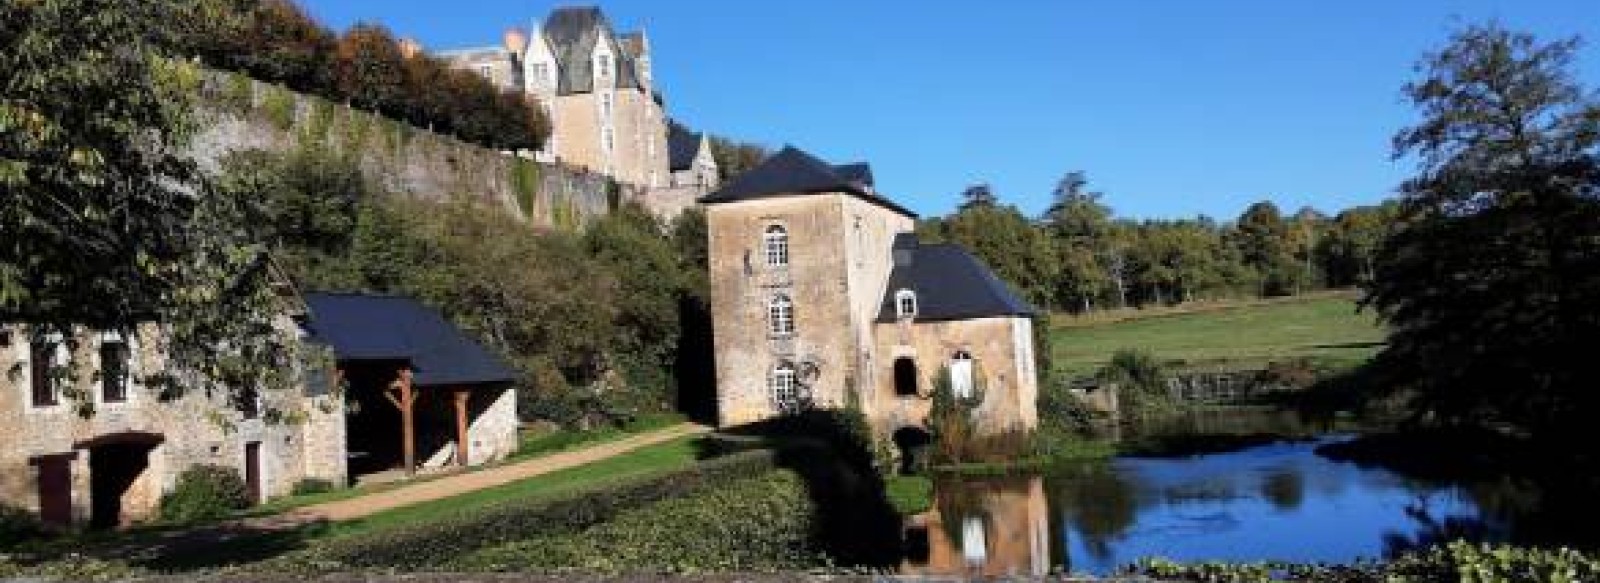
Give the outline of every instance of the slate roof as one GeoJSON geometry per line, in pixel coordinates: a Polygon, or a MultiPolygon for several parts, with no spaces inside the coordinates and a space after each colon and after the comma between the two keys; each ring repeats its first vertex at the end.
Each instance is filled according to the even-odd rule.
{"type": "Polygon", "coordinates": [[[786,147],[770,156],[755,167],[740,175],[721,189],[701,198],[698,202],[710,204],[797,195],[831,193],[846,193],[913,218],[915,213],[872,191],[870,181],[871,171],[863,164],[846,166],[847,172],[841,175],[840,169],[792,146],[786,147]],[[864,183],[860,180],[864,175],[869,181],[864,183]]]}
{"type": "Polygon", "coordinates": [[[633,56],[616,38],[611,24],[598,7],[566,7],[553,10],[544,24],[542,31],[556,60],[559,73],[557,93],[561,95],[593,92],[593,63],[590,57],[596,44],[602,42],[610,43],[614,49],[616,74],[616,88],[641,88],[633,56]]]}
{"type": "Polygon", "coordinates": [[[896,236],[893,252],[895,263],[890,275],[877,321],[886,323],[896,321],[895,295],[899,290],[908,289],[915,292],[917,304],[916,322],[944,321],[985,317],[1016,316],[1030,316],[1036,313],[1035,309],[1015,294],[979,260],[961,246],[953,244],[922,244],[910,232],[896,236]]]}
{"type": "Polygon", "coordinates": [[[874,186],[874,180],[870,165],[864,162],[834,166],[834,171],[847,180],[869,187],[874,186]]]}
{"type": "Polygon", "coordinates": [[[518,374],[501,360],[446,320],[441,314],[415,300],[405,297],[352,294],[311,293],[304,296],[310,312],[307,325],[313,342],[331,347],[338,360],[408,360],[414,369],[413,383],[418,386],[461,386],[508,382],[516,378],[518,374]]]}
{"type": "Polygon", "coordinates": [[[702,134],[689,131],[676,124],[669,124],[668,137],[669,169],[673,171],[687,170],[692,167],[695,159],[698,155],[702,140],[702,134]]]}

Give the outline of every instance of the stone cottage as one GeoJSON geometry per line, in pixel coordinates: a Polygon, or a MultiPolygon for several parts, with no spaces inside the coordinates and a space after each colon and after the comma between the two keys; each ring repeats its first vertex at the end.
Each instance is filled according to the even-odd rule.
{"type": "Polygon", "coordinates": [[[141,325],[130,335],[83,330],[70,343],[59,337],[34,338],[22,325],[0,326],[0,503],[36,512],[43,522],[54,527],[118,528],[150,518],[181,472],[199,463],[236,468],[257,502],[288,494],[299,481],[313,477],[343,484],[359,473],[390,469],[406,461],[398,452],[414,448],[421,467],[493,461],[511,453],[516,441],[515,397],[510,372],[433,312],[409,299],[312,295],[294,298],[278,321],[280,331],[331,347],[338,363],[331,371],[306,363],[294,388],[239,394],[191,389],[171,398],[144,384],[146,377],[166,370],[158,325],[141,325]],[[401,403],[386,403],[385,394],[407,398],[401,403]],[[407,400],[411,426],[400,419],[407,400]],[[362,341],[380,335],[383,342],[362,341]]]}
{"type": "Polygon", "coordinates": [[[831,165],[790,146],[701,200],[707,212],[719,423],[725,426],[754,422],[807,406],[839,407],[854,399],[879,431],[887,434],[921,429],[937,382],[948,382],[956,395],[981,396],[980,427],[994,432],[1035,427],[1037,386],[1030,317],[1035,313],[969,252],[957,245],[921,243],[914,233],[916,215],[878,192],[868,164],[831,165]]]}

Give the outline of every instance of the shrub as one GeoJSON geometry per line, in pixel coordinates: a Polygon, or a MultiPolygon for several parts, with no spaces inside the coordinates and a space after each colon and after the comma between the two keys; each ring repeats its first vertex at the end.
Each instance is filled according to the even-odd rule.
{"type": "Polygon", "coordinates": [[[24,509],[4,503],[0,503],[0,548],[6,547],[40,535],[42,531],[41,526],[34,514],[24,509]]]}
{"type": "Polygon", "coordinates": [[[546,535],[576,532],[611,519],[624,511],[662,500],[688,496],[741,478],[759,476],[775,467],[773,454],[768,451],[753,451],[703,462],[687,470],[662,475],[624,479],[598,489],[564,494],[559,497],[533,497],[462,510],[455,515],[431,522],[372,531],[324,541],[316,548],[294,559],[335,568],[381,568],[406,569],[439,566],[468,553],[485,548],[546,535]]]}
{"type": "Polygon", "coordinates": [[[477,552],[455,561],[454,567],[469,570],[514,571],[648,572],[762,571],[806,569],[826,565],[826,559],[811,539],[816,510],[803,481],[793,472],[771,471],[760,476],[742,479],[727,485],[682,498],[666,500],[621,513],[612,520],[579,533],[540,536],[477,552]]]}
{"type": "Polygon", "coordinates": [[[1539,583],[1553,581],[1593,581],[1600,576],[1600,559],[1569,549],[1548,550],[1472,544],[1458,541],[1419,552],[1406,554],[1385,563],[1370,563],[1342,566],[1267,563],[1234,564],[1224,563],[1179,564],[1163,560],[1144,560],[1134,569],[1143,575],[1169,581],[1186,581],[1215,583],[1257,583],[1280,582],[1318,583],[1397,583],[1472,582],[1539,583]]]}
{"type": "Polygon", "coordinates": [[[248,507],[251,503],[247,486],[236,470],[226,467],[211,465],[196,465],[181,473],[173,490],[162,498],[159,513],[162,521],[179,524],[189,524],[223,518],[235,511],[248,507]]]}
{"type": "Polygon", "coordinates": [[[331,492],[340,489],[339,485],[330,480],[318,478],[304,478],[294,484],[291,490],[291,494],[296,496],[316,494],[331,492]]]}

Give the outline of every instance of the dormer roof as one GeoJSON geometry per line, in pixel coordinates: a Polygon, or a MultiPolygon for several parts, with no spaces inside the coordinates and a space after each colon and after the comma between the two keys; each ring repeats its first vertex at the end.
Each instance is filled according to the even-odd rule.
{"type": "Polygon", "coordinates": [[[638,89],[642,87],[635,66],[635,59],[616,37],[613,27],[598,7],[566,7],[553,10],[544,24],[542,32],[557,62],[558,74],[557,93],[561,95],[592,92],[594,88],[593,54],[596,46],[603,43],[612,48],[616,67],[615,88],[638,89]]]}
{"type": "Polygon", "coordinates": [[[870,168],[863,164],[853,164],[842,167],[831,165],[793,146],[785,146],[782,150],[770,156],[754,168],[740,175],[723,188],[700,199],[700,203],[711,204],[787,196],[841,193],[859,198],[909,217],[917,217],[915,213],[876,193],[872,189],[870,168]]]}
{"type": "Polygon", "coordinates": [[[696,132],[692,132],[675,123],[669,124],[668,137],[669,169],[673,171],[687,170],[692,168],[704,142],[703,134],[696,132]]]}
{"type": "Polygon", "coordinates": [[[989,317],[1021,317],[1034,315],[1036,310],[1016,294],[986,266],[963,247],[953,244],[922,244],[913,233],[902,233],[895,238],[892,247],[894,262],[877,320],[886,323],[898,320],[895,299],[898,292],[908,290],[915,294],[917,309],[914,322],[942,321],[989,317]]]}

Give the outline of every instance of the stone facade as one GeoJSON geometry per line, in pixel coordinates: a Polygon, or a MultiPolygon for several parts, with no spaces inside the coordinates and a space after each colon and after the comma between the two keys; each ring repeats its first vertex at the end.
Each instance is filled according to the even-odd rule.
{"type": "Polygon", "coordinates": [[[543,158],[610,176],[621,182],[647,189],[670,186],[667,144],[667,117],[653,82],[651,46],[643,32],[619,34],[597,8],[558,8],[549,15],[544,24],[527,32],[514,28],[506,32],[501,46],[444,51],[436,53],[456,67],[477,73],[503,87],[519,90],[538,99],[552,122],[552,134],[541,154],[543,158]]]}
{"type": "Polygon", "coordinates": [[[84,331],[76,340],[76,347],[56,350],[56,369],[66,376],[55,389],[54,404],[39,406],[33,394],[34,354],[22,327],[6,327],[0,351],[0,389],[0,501],[39,513],[48,504],[70,504],[70,523],[123,526],[151,518],[163,493],[173,488],[178,474],[199,463],[237,468],[242,476],[254,476],[261,500],[287,494],[301,478],[323,478],[338,483],[344,480],[343,402],[332,396],[308,397],[301,388],[263,392],[257,411],[274,410],[287,413],[288,421],[270,422],[242,411],[222,395],[194,389],[168,401],[137,380],[163,367],[157,330],[145,325],[129,343],[129,373],[124,397],[116,400],[104,385],[101,344],[118,337],[84,331]],[[49,491],[41,482],[45,473],[62,470],[70,486],[49,491]],[[246,471],[247,448],[254,451],[255,471],[246,471]],[[84,404],[92,405],[93,414],[80,414],[84,404]]]}
{"type": "MultiPolygon", "coordinates": [[[[884,317],[895,273],[910,269],[897,247],[915,228],[915,216],[875,193],[868,183],[843,178],[844,167],[831,167],[797,150],[787,149],[706,199],[719,423],[724,426],[746,424],[780,415],[792,403],[791,386],[798,386],[800,400],[819,407],[840,407],[854,400],[881,434],[924,425],[935,381],[958,354],[973,373],[971,384],[983,390],[979,427],[993,432],[1036,427],[1037,384],[1029,309],[963,251],[952,251],[963,262],[953,273],[996,299],[969,305],[947,300],[939,309],[903,318],[884,317]],[[895,369],[900,359],[909,359],[918,380],[909,392],[895,369]],[[780,233],[785,251],[775,257],[770,237],[780,233]],[[832,179],[840,184],[832,190],[815,187],[832,179]],[[784,172],[800,173],[800,178],[787,179],[784,172]]],[[[919,261],[932,261],[953,253],[944,250],[919,261]]]]}

